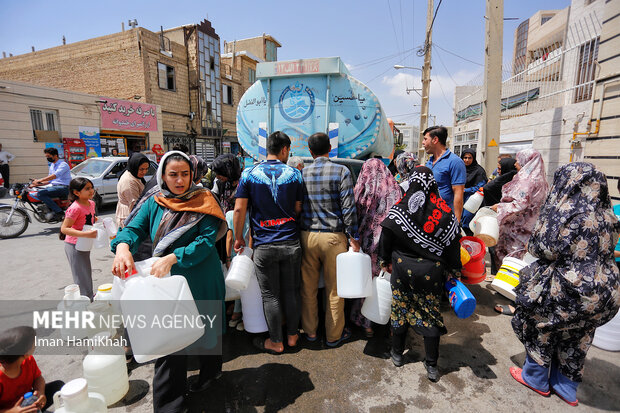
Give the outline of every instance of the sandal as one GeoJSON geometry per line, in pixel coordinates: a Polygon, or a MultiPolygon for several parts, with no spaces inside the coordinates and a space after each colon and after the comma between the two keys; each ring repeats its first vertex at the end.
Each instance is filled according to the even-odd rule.
{"type": "Polygon", "coordinates": [[[514,315],[514,311],[509,308],[512,306],[508,305],[504,305],[497,304],[494,308],[495,311],[501,314],[512,316],[514,315]]]}
{"type": "Polygon", "coordinates": [[[252,343],[255,347],[263,352],[274,355],[279,355],[283,353],[284,352],[278,352],[274,350],[266,348],[264,344],[265,343],[265,339],[260,337],[255,337],[252,341],[252,343]]]}
{"type": "Polygon", "coordinates": [[[326,345],[331,348],[337,347],[339,345],[344,341],[348,340],[352,335],[351,331],[345,328],[343,331],[341,338],[337,340],[332,342],[326,341],[326,345]]]}
{"type": "Polygon", "coordinates": [[[551,393],[551,391],[544,392],[533,387],[526,383],[522,377],[522,369],[517,367],[510,367],[509,371],[513,378],[520,383],[529,388],[533,390],[539,394],[545,397],[548,397],[551,393]]]}

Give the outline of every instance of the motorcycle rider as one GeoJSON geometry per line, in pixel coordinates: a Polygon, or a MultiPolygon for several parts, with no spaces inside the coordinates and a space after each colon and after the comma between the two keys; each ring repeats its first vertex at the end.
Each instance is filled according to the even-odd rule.
{"type": "Polygon", "coordinates": [[[47,221],[54,220],[59,221],[63,219],[63,211],[51,198],[56,197],[67,198],[68,194],[68,187],[71,180],[70,167],[64,160],[60,159],[56,148],[45,148],[44,153],[46,158],[49,163],[49,175],[43,178],[35,179],[32,184],[34,186],[40,186],[50,184],[53,186],[37,191],[39,199],[47,205],[50,210],[46,215],[47,221]]]}

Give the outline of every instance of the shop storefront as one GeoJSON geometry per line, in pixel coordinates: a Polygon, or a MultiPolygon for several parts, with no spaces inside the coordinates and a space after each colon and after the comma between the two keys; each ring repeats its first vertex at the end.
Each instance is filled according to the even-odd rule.
{"type": "Polygon", "coordinates": [[[107,98],[102,98],[100,105],[101,123],[101,130],[100,135],[102,156],[112,156],[115,149],[119,156],[126,156],[133,152],[143,152],[151,150],[152,145],[160,143],[160,139],[154,139],[158,142],[153,142],[153,135],[162,136],[158,131],[158,124],[157,107],[151,104],[107,98]]]}

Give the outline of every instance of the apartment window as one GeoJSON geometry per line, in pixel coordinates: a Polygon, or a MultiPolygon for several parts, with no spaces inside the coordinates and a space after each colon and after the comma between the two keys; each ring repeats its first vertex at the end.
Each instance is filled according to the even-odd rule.
{"type": "Polygon", "coordinates": [[[256,81],[256,72],[255,70],[250,68],[248,71],[249,82],[252,84],[256,81]]]}
{"type": "Polygon", "coordinates": [[[541,25],[545,24],[546,22],[550,20],[553,16],[542,16],[541,19],[541,25]]]}
{"type": "Polygon", "coordinates": [[[159,87],[167,90],[174,91],[176,90],[175,85],[175,76],[174,67],[162,63],[158,63],[158,69],[159,87]]]}
{"type": "Polygon", "coordinates": [[[529,25],[529,19],[524,21],[518,26],[517,33],[517,37],[515,47],[515,51],[513,67],[513,76],[521,72],[525,69],[526,62],[527,46],[528,35],[529,25]]]}
{"type": "Polygon", "coordinates": [[[224,104],[233,105],[233,89],[231,86],[227,85],[223,85],[222,88],[223,88],[222,93],[223,91],[223,102],[224,104]]]}
{"type": "Polygon", "coordinates": [[[59,131],[58,126],[58,113],[56,110],[36,109],[30,109],[30,113],[32,125],[32,129],[36,131],[59,131]]]}
{"type": "Polygon", "coordinates": [[[595,65],[598,55],[599,38],[596,38],[581,45],[579,49],[579,59],[577,63],[577,72],[575,96],[575,103],[592,99],[593,83],[595,76],[595,65]]]}

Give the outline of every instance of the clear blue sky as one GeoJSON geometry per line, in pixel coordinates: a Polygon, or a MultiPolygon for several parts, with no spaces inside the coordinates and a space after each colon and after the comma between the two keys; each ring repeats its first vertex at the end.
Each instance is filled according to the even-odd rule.
{"type": "MultiPolygon", "coordinates": [[[[79,1],[1,0],[2,22],[0,26],[0,50],[16,55],[30,52],[32,46],[39,50],[62,44],[63,34],[69,43],[121,31],[121,22],[136,18],[140,26],[153,31],[201,21],[208,17],[223,42],[269,33],[283,44],[278,53],[279,60],[317,57],[340,56],[351,69],[354,76],[369,86],[379,98],[387,114],[395,120],[419,124],[419,97],[413,91],[409,96],[405,92],[406,87],[420,88],[419,71],[392,69],[393,64],[421,67],[424,60],[410,50],[419,47],[424,42],[427,0],[315,0],[306,2],[265,0],[260,2],[244,0],[212,1],[173,0],[124,1],[112,0],[97,2],[79,1]]],[[[485,0],[443,0],[437,14],[433,30],[433,44],[476,63],[471,63],[436,47],[433,51],[433,80],[431,84],[430,113],[437,116],[437,123],[452,124],[453,91],[455,84],[461,85],[482,74],[484,60],[485,0]]],[[[514,32],[519,23],[541,9],[561,9],[570,5],[570,0],[505,0],[504,15],[518,20],[506,20],[504,26],[504,62],[511,60],[514,32]]]]}

